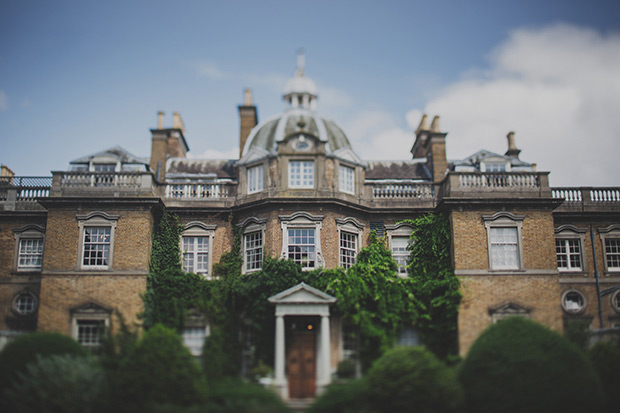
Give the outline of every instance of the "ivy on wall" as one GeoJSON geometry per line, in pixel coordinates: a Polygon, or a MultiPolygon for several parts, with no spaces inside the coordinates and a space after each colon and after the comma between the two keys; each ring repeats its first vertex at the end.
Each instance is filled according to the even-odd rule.
{"type": "Polygon", "coordinates": [[[145,310],[142,316],[144,325],[147,329],[159,323],[180,331],[183,326],[185,318],[189,309],[195,306],[205,285],[205,279],[195,274],[190,274],[182,272],[180,257],[179,241],[182,231],[182,227],[177,216],[164,208],[156,218],[153,236],[149,275],[147,277],[147,288],[143,298],[145,310]]]}
{"type": "Polygon", "coordinates": [[[400,277],[397,273],[397,265],[383,239],[371,233],[369,245],[359,251],[355,264],[348,269],[302,271],[300,266],[292,261],[265,257],[261,271],[242,274],[241,234],[235,232],[234,241],[230,252],[224,254],[219,263],[214,265],[214,280],[208,281],[195,274],[184,273],[181,269],[179,244],[182,228],[176,215],[165,209],[156,222],[150,268],[145,296],[144,324],[147,329],[158,322],[181,331],[189,308],[200,309],[208,318],[212,333],[205,346],[211,355],[216,354],[221,363],[212,370],[213,377],[239,374],[241,349],[246,338],[251,335],[254,361],[272,365],[275,331],[274,307],[267,301],[269,297],[303,282],[338,298],[332,311],[358,330],[362,365],[367,366],[395,343],[404,327],[415,327],[421,334],[423,342],[438,355],[443,357],[456,351],[456,316],[460,297],[458,281],[452,272],[450,257],[450,232],[447,218],[431,214],[407,222],[415,228],[410,242],[411,260],[409,267],[410,277],[400,277]]]}
{"type": "Polygon", "coordinates": [[[459,305],[462,297],[459,282],[453,271],[451,259],[451,235],[449,219],[445,215],[431,213],[406,222],[414,228],[410,238],[409,248],[411,252],[408,268],[413,293],[424,306],[424,316],[420,318],[416,327],[421,334],[423,343],[438,356],[443,358],[458,354],[457,319],[459,305]]]}

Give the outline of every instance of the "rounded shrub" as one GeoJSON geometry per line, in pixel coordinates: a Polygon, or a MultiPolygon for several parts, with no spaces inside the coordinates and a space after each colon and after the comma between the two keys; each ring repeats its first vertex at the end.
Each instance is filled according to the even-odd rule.
{"type": "Polygon", "coordinates": [[[8,402],[17,411],[23,413],[56,412],[71,413],[76,412],[93,413],[99,411],[106,390],[104,373],[93,357],[78,357],[66,354],[43,357],[39,356],[36,362],[28,364],[25,370],[17,374],[17,378],[5,391],[8,402]]]}
{"type": "Polygon", "coordinates": [[[206,386],[203,374],[198,363],[183,344],[181,338],[175,331],[159,324],[145,332],[135,348],[132,355],[124,360],[114,376],[109,379],[114,391],[112,397],[118,404],[113,410],[137,411],[151,408],[153,405],[170,403],[179,406],[187,406],[204,401],[206,386]]]}
{"type": "Polygon", "coordinates": [[[328,386],[323,394],[317,398],[307,413],[355,413],[370,412],[365,402],[364,398],[366,387],[366,381],[363,379],[358,379],[345,382],[336,382],[328,386]]]}
{"type": "Polygon", "coordinates": [[[0,394],[14,379],[18,373],[25,371],[28,364],[36,362],[38,356],[43,357],[54,355],[68,354],[78,356],[85,356],[89,354],[87,350],[74,340],[68,336],[52,332],[36,332],[18,336],[6,345],[0,354],[0,394]]]}
{"type": "Polygon", "coordinates": [[[601,411],[604,405],[604,398],[599,379],[584,353],[562,336],[540,325],[522,317],[512,317],[493,325],[483,332],[475,342],[459,369],[459,376],[465,392],[468,411],[477,413],[492,412],[572,412],[601,411]]]}
{"type": "Polygon", "coordinates": [[[617,406],[615,400],[618,389],[620,389],[620,346],[609,342],[599,342],[589,350],[589,358],[593,366],[598,374],[607,397],[608,409],[607,411],[612,412],[617,410],[617,406]]]}
{"type": "Polygon", "coordinates": [[[441,362],[429,351],[422,347],[398,347],[389,351],[376,361],[366,375],[367,385],[365,396],[370,407],[377,411],[402,412],[454,412],[461,411],[464,404],[463,391],[456,377],[456,373],[441,362]]]}
{"type": "Polygon", "coordinates": [[[212,413],[235,413],[239,412],[250,413],[286,413],[290,411],[276,393],[259,385],[248,382],[244,382],[238,379],[232,379],[228,378],[210,386],[208,396],[207,403],[203,405],[205,411],[212,413]]]}

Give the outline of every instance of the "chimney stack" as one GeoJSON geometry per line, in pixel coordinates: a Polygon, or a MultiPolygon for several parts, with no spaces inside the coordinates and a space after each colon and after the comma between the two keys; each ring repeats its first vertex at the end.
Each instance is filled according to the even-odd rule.
{"type": "Polygon", "coordinates": [[[166,163],[167,159],[177,157],[185,158],[189,149],[184,136],[185,131],[183,123],[179,113],[174,112],[173,117],[173,125],[171,129],[164,126],[164,112],[160,110],[157,114],[157,129],[151,129],[152,137],[151,155],[149,165],[151,169],[155,174],[157,180],[162,181],[165,177],[166,163]]]}
{"type": "Polygon", "coordinates": [[[414,158],[426,158],[428,166],[432,174],[433,182],[437,183],[443,180],[447,171],[448,166],[446,152],[445,138],[447,134],[440,131],[439,124],[439,116],[434,116],[429,130],[427,122],[428,116],[424,114],[416,131],[416,139],[412,148],[411,152],[414,158]]]}
{"type": "Polygon", "coordinates": [[[258,123],[257,109],[252,100],[252,93],[249,88],[244,90],[244,104],[239,106],[238,107],[240,119],[240,126],[239,157],[240,159],[242,157],[244,148],[248,137],[251,131],[258,123]]]}
{"type": "Polygon", "coordinates": [[[507,153],[506,151],[505,155],[514,159],[519,159],[519,155],[521,151],[521,150],[516,147],[514,137],[515,133],[512,131],[507,134],[508,148],[507,153]]]}

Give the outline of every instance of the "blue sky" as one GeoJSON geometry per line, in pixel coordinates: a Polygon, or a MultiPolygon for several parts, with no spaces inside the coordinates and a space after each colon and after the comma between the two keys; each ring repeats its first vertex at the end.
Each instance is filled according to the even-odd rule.
{"type": "Polygon", "coordinates": [[[234,157],[238,150],[239,123],[237,109],[246,87],[252,88],[260,120],[284,110],[281,94],[286,80],[294,74],[296,49],[306,49],[306,74],[316,82],[319,94],[318,111],[341,125],[363,159],[408,159],[414,131],[422,113],[441,116],[441,128],[448,133],[448,157],[463,158],[482,148],[501,153],[506,150],[506,133],[514,129],[522,160],[537,163],[539,170],[551,170],[551,185],[620,185],[620,163],[616,162],[620,144],[620,1],[223,1],[66,1],[0,0],[0,161],[22,176],[49,175],[49,171],[66,169],[70,160],[118,145],[139,156],[150,155],[150,128],[156,127],[156,112],[163,109],[169,126],[173,110],[182,114],[192,157],[234,157]]]}

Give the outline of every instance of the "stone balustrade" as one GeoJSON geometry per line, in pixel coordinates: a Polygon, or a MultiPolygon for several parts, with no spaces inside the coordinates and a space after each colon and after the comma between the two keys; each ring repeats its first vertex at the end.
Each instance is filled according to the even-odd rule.
{"type": "Polygon", "coordinates": [[[62,172],[54,171],[51,194],[52,196],[153,196],[155,192],[155,183],[152,173],[148,172],[62,172]]]}

